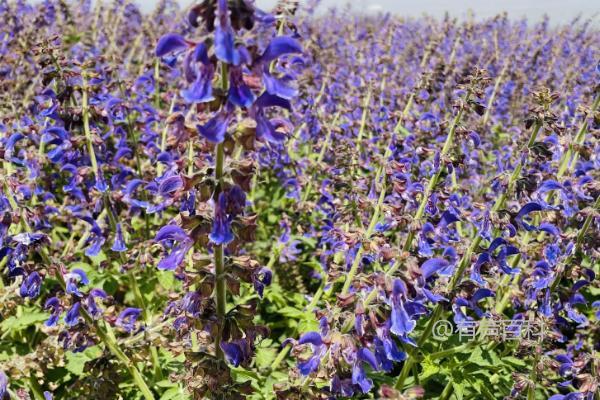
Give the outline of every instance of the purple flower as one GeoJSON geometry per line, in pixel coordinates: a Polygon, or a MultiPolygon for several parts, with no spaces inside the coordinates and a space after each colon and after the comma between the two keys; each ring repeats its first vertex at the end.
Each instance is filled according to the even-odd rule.
{"type": "Polygon", "coordinates": [[[34,271],[28,275],[23,281],[20,288],[20,295],[25,298],[29,297],[33,299],[39,295],[41,286],[42,280],[38,272],[34,271]]]}
{"type": "Polygon", "coordinates": [[[403,299],[401,298],[406,296],[406,288],[404,284],[400,279],[395,279],[393,285],[393,292],[390,300],[392,308],[391,315],[391,326],[390,331],[398,336],[404,337],[409,333],[413,331],[416,325],[416,321],[412,320],[405,308],[403,299]]]}
{"type": "Polygon", "coordinates": [[[277,96],[284,99],[292,99],[297,95],[298,91],[295,87],[291,86],[291,82],[294,80],[290,77],[286,77],[279,79],[274,77],[269,73],[266,70],[263,74],[263,80],[265,87],[266,91],[270,94],[277,96]]]}
{"type": "Polygon", "coordinates": [[[117,223],[116,227],[116,231],[114,241],[111,250],[117,252],[122,252],[127,250],[127,248],[123,237],[122,228],[120,223],[117,223]]]}
{"type": "Polygon", "coordinates": [[[136,321],[141,314],[141,309],[137,308],[133,308],[129,307],[122,311],[117,318],[115,324],[130,334],[134,330],[136,321]]]}
{"type": "Polygon", "coordinates": [[[53,297],[48,299],[45,303],[44,308],[46,310],[50,310],[51,315],[49,319],[44,324],[49,327],[55,326],[59,319],[61,311],[61,307],[58,298],[53,297]]]}
{"type": "Polygon", "coordinates": [[[171,252],[164,258],[160,260],[157,267],[162,270],[174,270],[181,264],[189,250],[193,247],[193,240],[187,235],[183,229],[175,225],[168,225],[161,228],[155,237],[155,241],[160,242],[166,247],[172,247],[171,252]],[[173,246],[174,241],[179,243],[173,246]]]}
{"type": "Polygon", "coordinates": [[[229,114],[225,112],[217,112],[205,125],[197,125],[197,129],[202,136],[208,140],[213,143],[221,143],[224,141],[227,131],[229,123],[231,118],[229,114]]]}
{"type": "Polygon", "coordinates": [[[64,317],[64,321],[67,326],[71,327],[75,325],[79,322],[81,302],[77,302],[72,305],[72,306],[67,312],[64,317]]]}
{"type": "Polygon", "coordinates": [[[161,57],[170,53],[180,50],[186,49],[188,46],[188,44],[182,36],[173,33],[169,33],[161,37],[158,42],[156,48],[155,53],[157,57],[161,57]]]}
{"type": "Polygon", "coordinates": [[[247,85],[243,81],[242,71],[241,68],[235,68],[230,71],[230,85],[228,93],[228,100],[233,104],[239,107],[250,107],[253,103],[255,99],[255,96],[247,85]]]}
{"type": "Polygon", "coordinates": [[[250,359],[252,355],[252,349],[250,343],[248,343],[247,339],[241,339],[231,342],[221,342],[220,346],[224,353],[228,362],[236,367],[240,366],[242,364],[246,361],[250,359]]]}
{"type": "Polygon", "coordinates": [[[94,288],[90,292],[88,296],[85,301],[85,305],[88,312],[95,319],[99,318],[102,314],[102,310],[98,306],[96,302],[96,298],[106,299],[107,295],[105,291],[101,289],[94,288]]]}
{"type": "Polygon", "coordinates": [[[212,242],[218,245],[226,245],[233,241],[234,237],[231,229],[230,222],[226,213],[226,193],[220,193],[219,196],[218,201],[215,205],[215,210],[212,230],[209,237],[212,242]]]}
{"type": "Polygon", "coordinates": [[[265,267],[264,267],[254,274],[253,273],[252,279],[253,285],[259,296],[261,299],[263,296],[264,288],[271,284],[272,278],[272,271],[265,267]]]}
{"type": "Polygon", "coordinates": [[[234,31],[229,27],[219,27],[216,28],[214,37],[215,43],[215,54],[217,59],[231,65],[239,65],[241,61],[241,57],[240,53],[236,48],[234,42],[234,31]]]}
{"type": "Polygon", "coordinates": [[[184,70],[186,78],[191,84],[188,88],[181,91],[181,95],[187,103],[204,103],[214,100],[212,89],[212,83],[214,75],[214,67],[209,60],[205,44],[203,43],[197,45],[194,51],[188,53],[184,61],[184,70]]]}
{"type": "Polygon", "coordinates": [[[523,221],[523,218],[532,212],[539,211],[543,210],[545,208],[539,203],[535,202],[531,202],[524,205],[520,210],[515,217],[515,220],[519,226],[523,228],[528,231],[532,231],[537,229],[537,227],[530,225],[523,221]]]}
{"type": "Polygon", "coordinates": [[[302,53],[302,47],[298,41],[291,37],[287,36],[278,36],[271,40],[271,41],[260,58],[260,63],[268,63],[284,55],[289,54],[298,53],[302,53]]]}
{"type": "Polygon", "coordinates": [[[161,196],[165,197],[170,194],[182,188],[184,184],[183,180],[180,175],[176,174],[162,179],[158,188],[158,191],[161,196]]]}
{"type": "Polygon", "coordinates": [[[444,269],[450,264],[447,260],[439,258],[434,258],[428,260],[421,265],[421,274],[425,280],[440,270],[444,269]]]}
{"type": "Polygon", "coordinates": [[[303,334],[298,341],[298,345],[310,344],[313,350],[313,354],[309,358],[308,360],[299,362],[298,367],[302,375],[307,376],[313,372],[317,371],[320,364],[321,358],[326,351],[326,347],[323,343],[321,335],[317,332],[308,332],[303,334]]]}
{"type": "Polygon", "coordinates": [[[0,399],[4,399],[8,392],[8,378],[5,373],[1,370],[0,371],[0,399]]]}
{"type": "Polygon", "coordinates": [[[64,278],[66,286],[66,294],[73,294],[78,297],[83,297],[82,293],[79,291],[78,286],[80,284],[85,285],[89,284],[89,280],[88,280],[87,276],[83,270],[77,268],[70,272],[65,274],[64,278]]]}
{"type": "Polygon", "coordinates": [[[242,214],[244,209],[246,205],[246,194],[240,186],[234,185],[229,190],[226,197],[227,209],[227,213],[233,216],[242,214]]]}
{"type": "Polygon", "coordinates": [[[352,383],[359,385],[363,393],[368,393],[371,389],[373,385],[373,381],[371,379],[367,378],[366,373],[362,365],[364,363],[369,364],[373,370],[378,370],[378,365],[377,360],[375,356],[368,348],[362,348],[357,351],[356,360],[353,366],[352,371],[352,383]]]}

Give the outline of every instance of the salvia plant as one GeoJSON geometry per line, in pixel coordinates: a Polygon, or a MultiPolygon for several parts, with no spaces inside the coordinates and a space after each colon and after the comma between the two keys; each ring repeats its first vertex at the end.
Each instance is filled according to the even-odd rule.
{"type": "Polygon", "coordinates": [[[366,16],[351,8],[316,11],[320,2],[281,1],[270,11],[261,10],[250,0],[203,0],[183,9],[173,0],[163,0],[149,13],[129,1],[0,1],[0,399],[301,399],[380,398],[600,400],[599,178],[600,164],[600,32],[593,19],[577,18],[567,25],[498,16],[488,19],[412,18],[384,13],[366,16]]]}

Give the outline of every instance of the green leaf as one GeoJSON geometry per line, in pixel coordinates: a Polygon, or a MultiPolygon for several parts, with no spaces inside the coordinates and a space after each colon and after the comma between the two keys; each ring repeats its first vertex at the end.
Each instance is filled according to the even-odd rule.
{"type": "Polygon", "coordinates": [[[464,396],[464,387],[463,383],[461,383],[453,382],[452,385],[453,385],[454,393],[456,397],[458,400],[462,400],[464,396]]]}
{"type": "Polygon", "coordinates": [[[48,313],[34,311],[28,310],[30,311],[24,311],[22,315],[18,317],[16,316],[12,316],[3,321],[0,325],[0,330],[3,332],[16,332],[27,328],[40,322],[44,321],[48,319],[49,315],[48,313]]]}
{"type": "Polygon", "coordinates": [[[506,363],[515,367],[526,367],[527,365],[523,360],[515,357],[509,356],[505,357],[502,357],[502,361],[505,363],[506,363]]]}
{"type": "Polygon", "coordinates": [[[160,398],[160,400],[184,400],[188,398],[185,393],[180,387],[176,386],[165,391],[160,398]]]}
{"type": "Polygon", "coordinates": [[[492,367],[501,365],[501,361],[498,357],[493,351],[489,350],[484,350],[480,347],[477,347],[472,350],[471,354],[468,359],[468,361],[476,365],[483,367],[492,367]]]}
{"type": "Polygon", "coordinates": [[[158,280],[163,287],[168,290],[174,289],[178,286],[178,282],[175,278],[174,272],[170,271],[157,271],[158,280]]]}
{"type": "Polygon", "coordinates": [[[93,346],[88,348],[85,351],[77,353],[69,352],[65,353],[66,363],[65,368],[71,373],[76,376],[82,376],[84,373],[85,363],[93,360],[99,357],[103,353],[98,346],[93,346]]]}
{"type": "Polygon", "coordinates": [[[262,347],[257,349],[256,356],[256,363],[259,368],[265,368],[269,367],[276,357],[278,353],[276,348],[270,348],[262,347]]]}
{"type": "Polygon", "coordinates": [[[422,371],[419,377],[421,380],[425,380],[430,377],[440,372],[440,367],[432,362],[431,360],[426,357],[425,358],[421,363],[422,371]]]}

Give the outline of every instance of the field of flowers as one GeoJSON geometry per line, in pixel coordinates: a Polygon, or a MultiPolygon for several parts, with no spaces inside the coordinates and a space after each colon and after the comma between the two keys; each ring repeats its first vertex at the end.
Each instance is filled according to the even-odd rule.
{"type": "Polygon", "coordinates": [[[596,22],[582,18],[560,27],[549,21],[513,20],[502,14],[490,19],[408,18],[398,15],[361,16],[342,9],[314,15],[317,2],[284,1],[265,13],[247,0],[205,0],[184,11],[172,0],[162,0],[154,12],[144,13],[130,0],[107,2],[48,0],[37,2],[0,0],[0,399],[389,399],[505,399],[600,400],[600,109],[600,31],[596,22]]]}

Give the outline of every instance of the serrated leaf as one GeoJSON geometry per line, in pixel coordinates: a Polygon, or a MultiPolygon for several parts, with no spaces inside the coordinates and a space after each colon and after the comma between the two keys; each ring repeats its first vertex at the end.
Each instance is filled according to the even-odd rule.
{"type": "Polygon", "coordinates": [[[433,363],[427,358],[425,358],[421,364],[422,370],[421,374],[419,375],[419,379],[424,380],[440,372],[440,367],[437,365],[433,363]]]}

